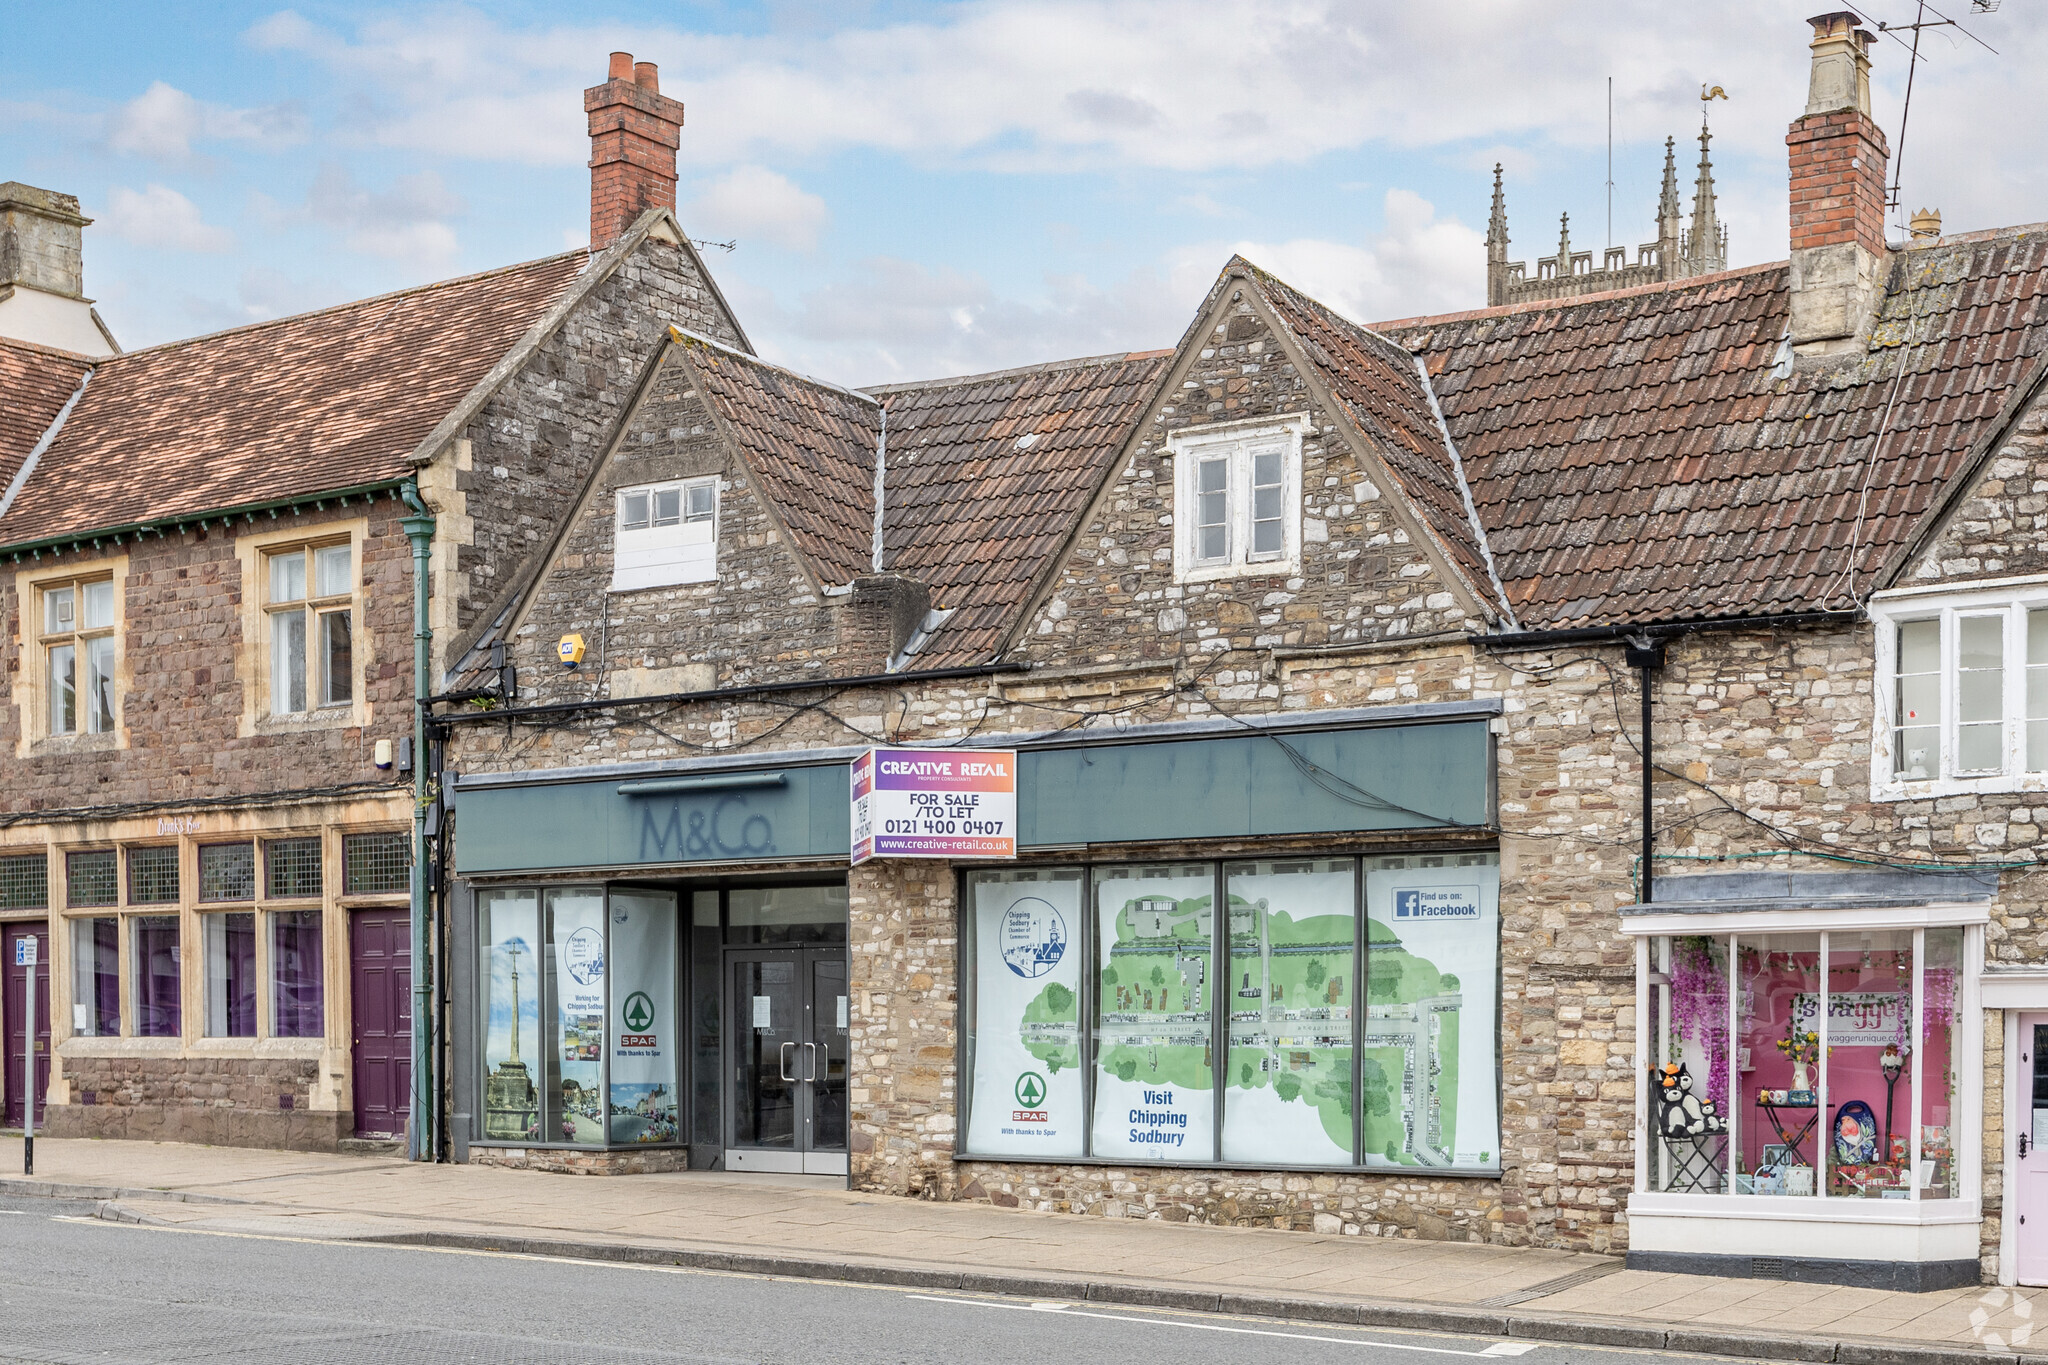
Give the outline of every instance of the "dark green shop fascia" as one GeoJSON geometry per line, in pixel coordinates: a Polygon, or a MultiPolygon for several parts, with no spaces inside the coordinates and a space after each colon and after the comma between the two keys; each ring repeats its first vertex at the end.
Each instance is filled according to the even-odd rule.
{"type": "MultiPolygon", "coordinates": [[[[1502,710],[1496,700],[1272,714],[1096,730],[977,736],[962,747],[1018,750],[1019,852],[1101,845],[1225,838],[1496,828],[1491,720],[1502,710]]],[[[455,867],[461,877],[847,859],[850,848],[849,763],[866,746],[743,754],[647,764],[457,776],[455,867]]]]}

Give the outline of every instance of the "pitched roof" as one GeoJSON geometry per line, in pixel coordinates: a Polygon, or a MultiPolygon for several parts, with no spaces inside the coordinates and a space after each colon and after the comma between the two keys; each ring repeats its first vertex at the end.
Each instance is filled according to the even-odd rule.
{"type": "Polygon", "coordinates": [[[1456,454],[1447,446],[1414,357],[1387,338],[1343,318],[1239,256],[1230,265],[1245,267],[1253,283],[1298,341],[1330,393],[1374,445],[1400,487],[1472,585],[1488,599],[1497,602],[1482,544],[1473,526],[1456,454]]]}
{"type": "Polygon", "coordinates": [[[919,666],[937,667],[992,658],[1015,615],[1119,453],[1170,362],[1170,350],[1091,357],[983,375],[872,389],[889,408],[889,433],[885,503],[885,566],[913,575],[929,587],[934,604],[954,612],[919,652],[919,666]]]}
{"type": "Polygon", "coordinates": [[[90,359],[75,354],[8,338],[0,338],[0,394],[6,397],[0,404],[0,500],[32,451],[94,364],[90,359]]]}
{"type": "Polygon", "coordinates": [[[412,472],[408,458],[416,447],[568,289],[589,259],[581,250],[525,264],[103,359],[88,388],[0,525],[0,544],[21,543],[393,480],[412,472]]]}
{"type": "Polygon", "coordinates": [[[823,585],[839,585],[868,572],[871,561],[874,460],[880,414],[872,398],[801,375],[699,338],[685,336],[675,352],[686,361],[718,417],[722,418],[767,496],[767,501],[823,585]]]}
{"type": "Polygon", "coordinates": [[[1424,358],[1465,467],[1499,572],[1525,629],[1763,615],[1845,606],[1869,590],[2002,425],[2002,413],[2042,375],[2048,332],[2048,225],[1971,235],[1897,253],[1866,351],[1836,364],[1773,374],[1787,326],[1789,267],[1782,263],[1584,298],[1388,324],[1379,329],[1424,358]]]}

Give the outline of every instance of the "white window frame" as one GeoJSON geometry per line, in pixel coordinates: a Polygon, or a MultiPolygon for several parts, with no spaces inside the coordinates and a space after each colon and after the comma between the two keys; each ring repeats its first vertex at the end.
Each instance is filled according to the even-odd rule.
{"type": "Polygon", "coordinates": [[[721,513],[720,478],[716,474],[621,487],[615,490],[613,514],[613,575],[610,591],[621,592],[716,581],[719,525],[721,513]],[[676,562],[660,565],[626,563],[636,549],[641,555],[656,549],[673,553],[676,562]],[[656,521],[659,494],[674,492],[678,509],[675,521],[656,521]],[[647,521],[637,526],[627,526],[628,500],[646,498],[647,521]],[[708,523],[709,530],[701,553],[692,553],[698,545],[689,538],[685,528],[708,523]],[[698,494],[708,494],[709,512],[692,513],[692,505],[698,494]],[[653,533],[673,528],[673,544],[659,546],[653,533]],[[641,538],[638,546],[628,540],[628,536],[641,538]]]}
{"type": "Polygon", "coordinates": [[[359,702],[363,676],[361,634],[357,599],[362,579],[361,549],[353,536],[344,535],[265,545],[258,555],[262,601],[261,624],[266,640],[266,666],[263,673],[264,713],[269,719],[289,721],[350,713],[359,702]],[[305,705],[297,709],[282,709],[276,686],[278,662],[273,623],[291,615],[301,616],[304,626],[305,705]],[[336,614],[346,615],[349,631],[348,696],[331,701],[332,685],[321,628],[323,618],[336,614]],[[316,568],[320,552],[344,548],[349,554],[347,585],[343,591],[319,594],[316,568]],[[273,563],[295,554],[303,556],[302,596],[284,601],[273,599],[273,563]]]}
{"type": "Polygon", "coordinates": [[[2048,608],[2048,578],[2000,580],[1960,592],[1951,587],[1903,589],[1877,595],[1869,606],[1876,637],[1871,772],[1872,799],[1888,801],[1924,799],[1969,793],[2048,792],[2048,771],[2026,771],[2027,613],[2048,608]],[[1961,618],[1989,614],[2003,614],[2002,759],[1999,771],[1972,772],[1959,769],[1958,678],[1961,618]],[[1940,645],[1941,757],[1939,771],[1923,779],[1897,775],[1893,741],[1898,699],[1898,631],[1903,624],[1936,619],[1941,623],[1940,645]]]}
{"type": "Polygon", "coordinates": [[[1263,418],[1245,422],[1209,424],[1171,433],[1165,442],[1175,468],[1173,545],[1175,581],[1184,583],[1257,576],[1297,576],[1301,573],[1302,519],[1301,494],[1303,436],[1310,425],[1306,413],[1274,419],[1263,418]],[[1254,453],[1276,453],[1282,455],[1282,548],[1278,553],[1254,554],[1252,546],[1254,453]],[[1198,472],[1204,460],[1228,460],[1227,505],[1228,550],[1221,559],[1203,559],[1198,541],[1198,472]]]}

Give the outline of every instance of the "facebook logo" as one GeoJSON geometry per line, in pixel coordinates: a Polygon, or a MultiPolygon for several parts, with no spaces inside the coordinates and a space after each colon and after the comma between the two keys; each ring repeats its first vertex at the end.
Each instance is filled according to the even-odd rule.
{"type": "Polygon", "coordinates": [[[1396,890],[1394,894],[1394,919],[1398,921],[1451,920],[1477,920],[1481,918],[1479,887],[1471,886],[1396,890]]]}

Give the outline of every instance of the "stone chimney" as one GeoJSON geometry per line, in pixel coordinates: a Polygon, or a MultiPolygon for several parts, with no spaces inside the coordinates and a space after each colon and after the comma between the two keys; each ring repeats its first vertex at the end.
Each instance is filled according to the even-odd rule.
{"type": "Polygon", "coordinates": [[[635,61],[630,53],[615,52],[611,54],[607,81],[584,92],[591,147],[591,251],[602,251],[624,233],[649,207],[675,208],[677,179],[676,158],[684,116],[684,104],[660,95],[656,64],[635,61]]]}
{"type": "Polygon", "coordinates": [[[1888,145],[1871,112],[1868,50],[1873,38],[1849,11],[1814,16],[1809,98],[1804,115],[1789,128],[1791,273],[1790,342],[1798,355],[1825,355],[1857,348],[1882,287],[1887,254],[1884,231],[1888,145]]]}
{"type": "Polygon", "coordinates": [[[910,642],[931,608],[928,588],[912,578],[890,573],[862,576],[852,580],[850,593],[837,604],[839,656],[836,671],[839,676],[867,676],[883,673],[910,642]]]}
{"type": "Polygon", "coordinates": [[[117,345],[82,292],[82,229],[93,221],[82,215],[77,197],[12,181],[0,184],[0,335],[93,356],[119,352],[117,345]]]}

